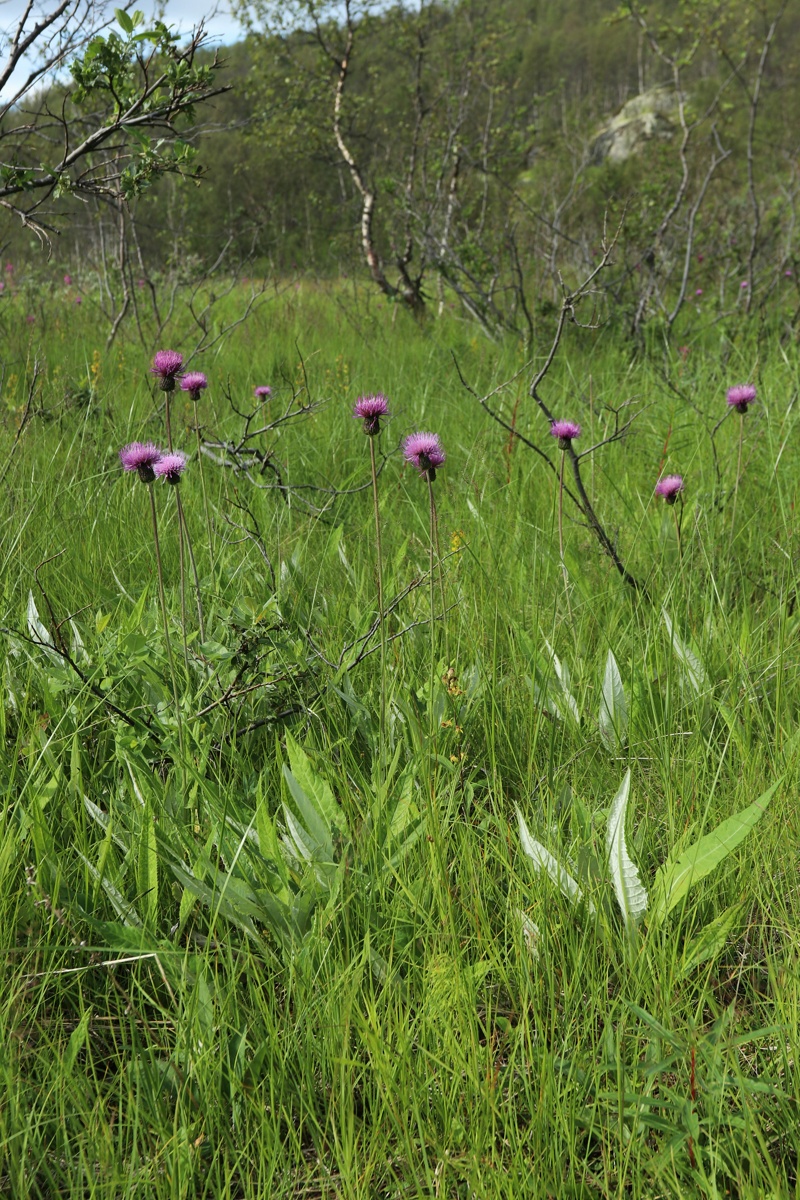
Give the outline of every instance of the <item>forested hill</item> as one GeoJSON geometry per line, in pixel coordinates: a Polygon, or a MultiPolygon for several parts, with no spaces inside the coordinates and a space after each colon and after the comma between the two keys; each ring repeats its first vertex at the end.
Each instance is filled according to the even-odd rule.
{"type": "MultiPolygon", "coordinates": [[[[515,321],[525,302],[513,280],[534,263],[553,280],[561,270],[583,270],[598,249],[604,224],[625,215],[625,254],[617,284],[660,259],[664,272],[686,292],[686,248],[740,261],[748,246],[745,274],[792,262],[800,134],[800,7],[793,5],[663,0],[645,7],[592,0],[475,0],[357,11],[347,29],[340,5],[322,3],[318,29],[303,28],[301,4],[256,0],[245,40],[220,50],[228,92],[198,110],[190,138],[205,173],[199,185],[167,177],[135,204],[136,252],[143,270],[198,263],[274,274],[363,272],[385,291],[422,305],[446,285],[487,322],[515,321]],[[364,208],[368,206],[372,259],[364,241],[364,208]]],[[[56,260],[87,266],[98,259],[104,220],[100,206],[76,206],[70,234],[61,238],[56,260]]],[[[22,255],[36,252],[27,235],[8,226],[7,237],[22,255]]]]}

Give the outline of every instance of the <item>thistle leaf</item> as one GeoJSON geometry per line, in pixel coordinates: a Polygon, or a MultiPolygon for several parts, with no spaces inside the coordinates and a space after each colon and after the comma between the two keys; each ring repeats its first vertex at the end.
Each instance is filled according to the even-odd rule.
{"type": "Polygon", "coordinates": [[[606,662],[598,719],[600,735],[609,751],[621,750],[627,740],[628,718],[627,703],[619,669],[613,652],[609,649],[606,662]]]}
{"type": "Polygon", "coordinates": [[[630,787],[630,770],[628,770],[611,806],[606,837],[609,867],[618,903],[622,912],[626,926],[637,922],[647,909],[648,899],[646,891],[640,880],[637,868],[629,856],[625,839],[625,819],[630,787]]]}
{"type": "Polygon", "coordinates": [[[706,672],[698,657],[693,652],[680,638],[666,609],[662,609],[662,616],[669,635],[673,649],[682,667],[685,678],[696,695],[700,695],[706,680],[706,672]]]}
{"type": "MultiPolygon", "coordinates": [[[[517,810],[521,846],[523,850],[533,863],[537,870],[544,870],[567,898],[576,903],[583,899],[583,892],[578,883],[550,852],[532,836],[518,808],[517,810]]],[[[588,907],[590,912],[595,912],[593,904],[589,900],[588,907]]]]}
{"type": "Polygon", "coordinates": [[[653,916],[656,921],[662,919],[685,897],[692,885],[708,875],[747,835],[761,818],[781,782],[782,777],[748,807],[724,821],[710,833],[702,837],[676,859],[668,858],[657,873],[655,881],[655,898],[653,916]]]}

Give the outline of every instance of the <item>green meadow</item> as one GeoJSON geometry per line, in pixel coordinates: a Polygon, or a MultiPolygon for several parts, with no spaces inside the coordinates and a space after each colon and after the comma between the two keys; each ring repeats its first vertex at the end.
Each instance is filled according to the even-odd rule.
{"type": "Polygon", "coordinates": [[[533,345],[490,340],[451,310],[424,323],[352,286],[305,284],[278,292],[190,365],[210,381],[195,407],[185,391],[161,392],[149,366],[160,345],[191,353],[191,319],[179,310],[160,343],[130,322],[108,350],[92,297],[20,289],[4,296],[0,445],[2,492],[0,936],[4,950],[0,1013],[0,1194],[17,1197],[255,1198],[794,1197],[800,1136],[799,662],[797,348],[780,328],[732,317],[667,341],[569,325],[539,394],[556,417],[580,422],[581,481],[617,555],[639,586],[627,584],[560,483],[561,452],[528,389],[550,346],[555,320],[538,314],[533,345]],[[133,441],[165,443],[166,400],[174,445],[189,455],[181,484],[145,483],[121,468],[118,450],[133,441]],[[384,611],[380,621],[369,440],[351,413],[358,395],[385,393],[391,414],[375,439],[384,611]],[[413,430],[438,432],[447,457],[433,482],[438,534],[432,547],[428,484],[401,453],[413,430]],[[745,416],[726,405],[727,388],[747,382],[758,392],[745,416]],[[685,481],[675,506],[653,493],[665,473],[685,481]],[[161,611],[150,498],[156,511],[166,610],[161,611]]]}

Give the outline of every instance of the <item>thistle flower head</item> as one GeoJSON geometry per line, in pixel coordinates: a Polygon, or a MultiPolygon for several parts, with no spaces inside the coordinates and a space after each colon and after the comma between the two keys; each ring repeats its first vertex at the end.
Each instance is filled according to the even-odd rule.
{"type": "Polygon", "coordinates": [[[200,397],[200,393],[207,388],[208,384],[207,376],[200,372],[189,372],[182,377],[180,386],[182,390],[189,393],[193,401],[198,401],[200,397]]]}
{"type": "Polygon", "coordinates": [[[271,387],[266,385],[261,385],[254,388],[254,393],[255,397],[262,400],[270,397],[272,393],[271,387]]]}
{"type": "Polygon", "coordinates": [[[756,400],[756,387],[751,384],[741,384],[730,388],[727,393],[727,403],[729,407],[734,408],[741,414],[746,414],[749,406],[756,400]]]}
{"type": "Polygon", "coordinates": [[[416,468],[420,474],[431,482],[435,480],[436,469],[443,465],[446,457],[441,445],[437,434],[428,432],[418,432],[407,436],[403,448],[405,460],[416,468]]]}
{"type": "Polygon", "coordinates": [[[152,483],[155,477],[154,465],[162,458],[162,451],[153,442],[133,442],[122,448],[118,453],[124,470],[129,472],[136,471],[141,481],[145,483],[152,483]]]}
{"type": "Polygon", "coordinates": [[[173,486],[179,483],[187,461],[186,455],[180,451],[173,451],[161,456],[153,468],[155,474],[173,486]]]}
{"type": "Polygon", "coordinates": [[[382,417],[388,417],[389,413],[387,398],[380,393],[358,397],[353,412],[353,417],[364,421],[364,433],[369,436],[376,436],[380,431],[380,421],[382,417]]]}
{"type": "Polygon", "coordinates": [[[578,423],[566,420],[557,420],[552,422],[550,431],[551,435],[558,439],[559,446],[563,449],[568,448],[572,440],[578,438],[581,433],[581,427],[578,423]]]}
{"type": "Polygon", "coordinates": [[[159,387],[166,392],[171,392],[175,390],[176,380],[180,374],[183,361],[182,353],[170,350],[161,350],[156,352],[151,369],[151,373],[159,378],[159,387]]]}
{"type": "Polygon", "coordinates": [[[671,505],[675,503],[679,495],[684,489],[684,481],[681,475],[676,474],[662,477],[655,486],[655,493],[661,496],[665,499],[666,503],[671,505]]]}

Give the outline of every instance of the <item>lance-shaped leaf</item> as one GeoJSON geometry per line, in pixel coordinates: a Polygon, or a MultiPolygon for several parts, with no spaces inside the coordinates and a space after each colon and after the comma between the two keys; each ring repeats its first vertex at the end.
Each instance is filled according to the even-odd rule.
{"type": "Polygon", "coordinates": [[[571,681],[569,669],[565,661],[563,664],[556,654],[549,641],[545,638],[544,640],[558,684],[565,711],[569,713],[576,723],[580,725],[580,712],[576,701],[570,689],[571,681]]]}
{"type": "Polygon", "coordinates": [[[609,649],[606,662],[598,719],[600,735],[607,748],[612,751],[621,749],[624,745],[627,737],[628,719],[627,704],[620,672],[613,652],[609,649]]]}
{"type": "Polygon", "coordinates": [[[698,657],[693,652],[680,638],[666,609],[662,609],[662,616],[672,644],[673,649],[683,669],[684,676],[694,692],[699,696],[706,681],[706,672],[698,657]]]}
{"type": "MultiPolygon", "coordinates": [[[[523,850],[533,863],[537,870],[544,870],[563,893],[567,897],[577,903],[583,898],[583,892],[579,884],[559,862],[542,844],[532,837],[519,809],[517,809],[520,839],[523,850]]],[[[589,912],[595,912],[592,902],[588,901],[589,912]]]]}
{"type": "Polygon", "coordinates": [[[647,909],[648,899],[635,865],[629,855],[625,839],[625,819],[630,787],[630,770],[628,770],[611,806],[606,837],[609,867],[616,896],[626,924],[636,923],[647,909]]]}
{"type": "Polygon", "coordinates": [[[675,859],[670,856],[657,873],[654,885],[655,891],[653,918],[659,920],[668,914],[686,895],[692,885],[706,876],[746,837],[763,815],[782,779],[780,779],[767,790],[761,797],[745,809],[724,821],[710,833],[704,836],[675,859]]]}

